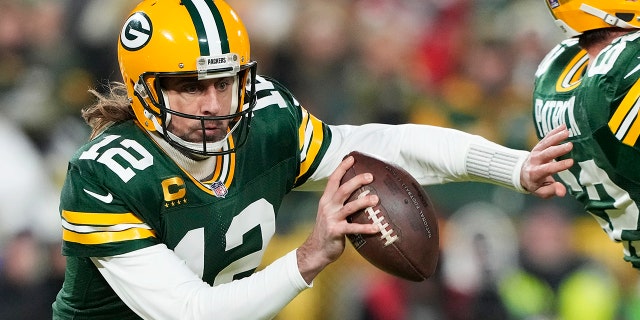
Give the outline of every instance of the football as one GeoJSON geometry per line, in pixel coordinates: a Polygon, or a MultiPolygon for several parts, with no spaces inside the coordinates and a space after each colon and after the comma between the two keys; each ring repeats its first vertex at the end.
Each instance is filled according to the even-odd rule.
{"type": "Polygon", "coordinates": [[[434,274],[439,256],[439,235],[436,214],[429,196],[416,179],[401,167],[368,154],[353,151],[347,156],[353,156],[355,160],[353,165],[342,178],[341,184],[359,174],[368,172],[374,176],[373,182],[360,188],[353,193],[346,202],[371,194],[376,194],[379,198],[379,203],[374,207],[369,207],[346,218],[349,222],[365,224],[372,223],[379,224],[380,233],[370,235],[354,234],[347,237],[359,253],[374,266],[392,275],[408,280],[417,282],[425,280],[434,274]]]}

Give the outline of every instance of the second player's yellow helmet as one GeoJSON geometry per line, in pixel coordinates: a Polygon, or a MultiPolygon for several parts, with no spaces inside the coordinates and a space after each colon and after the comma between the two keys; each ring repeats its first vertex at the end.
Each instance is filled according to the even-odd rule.
{"type": "Polygon", "coordinates": [[[240,146],[247,136],[251,114],[255,101],[255,78],[256,62],[251,60],[249,38],[245,28],[239,17],[225,1],[211,0],[145,0],[134,8],[122,27],[118,43],[118,58],[121,72],[136,118],[145,129],[159,133],[170,143],[181,150],[200,155],[214,155],[232,152],[240,146]],[[189,115],[175,112],[167,104],[158,80],[163,77],[175,77],[178,76],[195,76],[201,79],[224,77],[234,77],[233,87],[236,91],[230,115],[222,117],[189,115]],[[181,140],[166,130],[172,116],[177,116],[200,120],[200,122],[233,119],[229,136],[233,131],[234,145],[224,141],[195,143],[181,140]]]}
{"type": "Polygon", "coordinates": [[[597,29],[612,27],[631,28],[640,28],[640,2],[636,0],[545,0],[557,24],[568,37],[573,37],[581,34],[586,31],[597,29]]]}

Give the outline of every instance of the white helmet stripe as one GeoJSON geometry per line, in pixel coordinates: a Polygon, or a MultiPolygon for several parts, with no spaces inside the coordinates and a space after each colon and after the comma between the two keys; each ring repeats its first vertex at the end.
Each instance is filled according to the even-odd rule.
{"type": "Polygon", "coordinates": [[[216,6],[209,0],[182,0],[182,4],[186,7],[191,17],[192,22],[197,34],[200,51],[200,56],[214,56],[229,53],[229,45],[226,36],[226,30],[221,16],[216,6]]]}
{"type": "Polygon", "coordinates": [[[202,20],[207,39],[207,43],[200,43],[200,45],[208,45],[209,49],[209,55],[218,55],[223,53],[220,46],[216,46],[211,44],[217,44],[222,42],[218,33],[218,27],[216,21],[210,8],[204,0],[192,0],[202,20]]]}

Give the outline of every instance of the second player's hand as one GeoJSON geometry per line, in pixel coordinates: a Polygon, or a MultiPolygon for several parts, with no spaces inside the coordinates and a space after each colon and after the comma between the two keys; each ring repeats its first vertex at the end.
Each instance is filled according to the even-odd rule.
{"type": "Polygon", "coordinates": [[[549,198],[555,196],[564,196],[567,191],[565,186],[554,179],[553,175],[569,168],[573,165],[573,159],[566,159],[559,161],[555,161],[556,158],[564,155],[572,150],[573,144],[570,142],[563,143],[569,136],[569,132],[565,125],[561,125],[548,133],[533,149],[523,165],[520,176],[522,186],[528,191],[542,198],[549,198]]]}

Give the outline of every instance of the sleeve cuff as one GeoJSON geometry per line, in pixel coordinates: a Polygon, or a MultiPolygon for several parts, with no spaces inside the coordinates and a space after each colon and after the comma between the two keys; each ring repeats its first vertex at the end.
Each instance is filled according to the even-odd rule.
{"type": "Polygon", "coordinates": [[[528,151],[513,150],[505,148],[489,148],[485,145],[471,145],[466,160],[466,167],[468,173],[483,180],[488,180],[497,184],[512,188],[519,192],[525,193],[527,192],[521,184],[520,179],[520,174],[523,164],[529,153],[528,151]]]}
{"type": "Polygon", "coordinates": [[[288,253],[284,258],[286,262],[288,274],[292,284],[293,284],[301,291],[313,287],[313,280],[311,284],[307,283],[302,276],[299,270],[297,262],[297,249],[288,253]]]}

